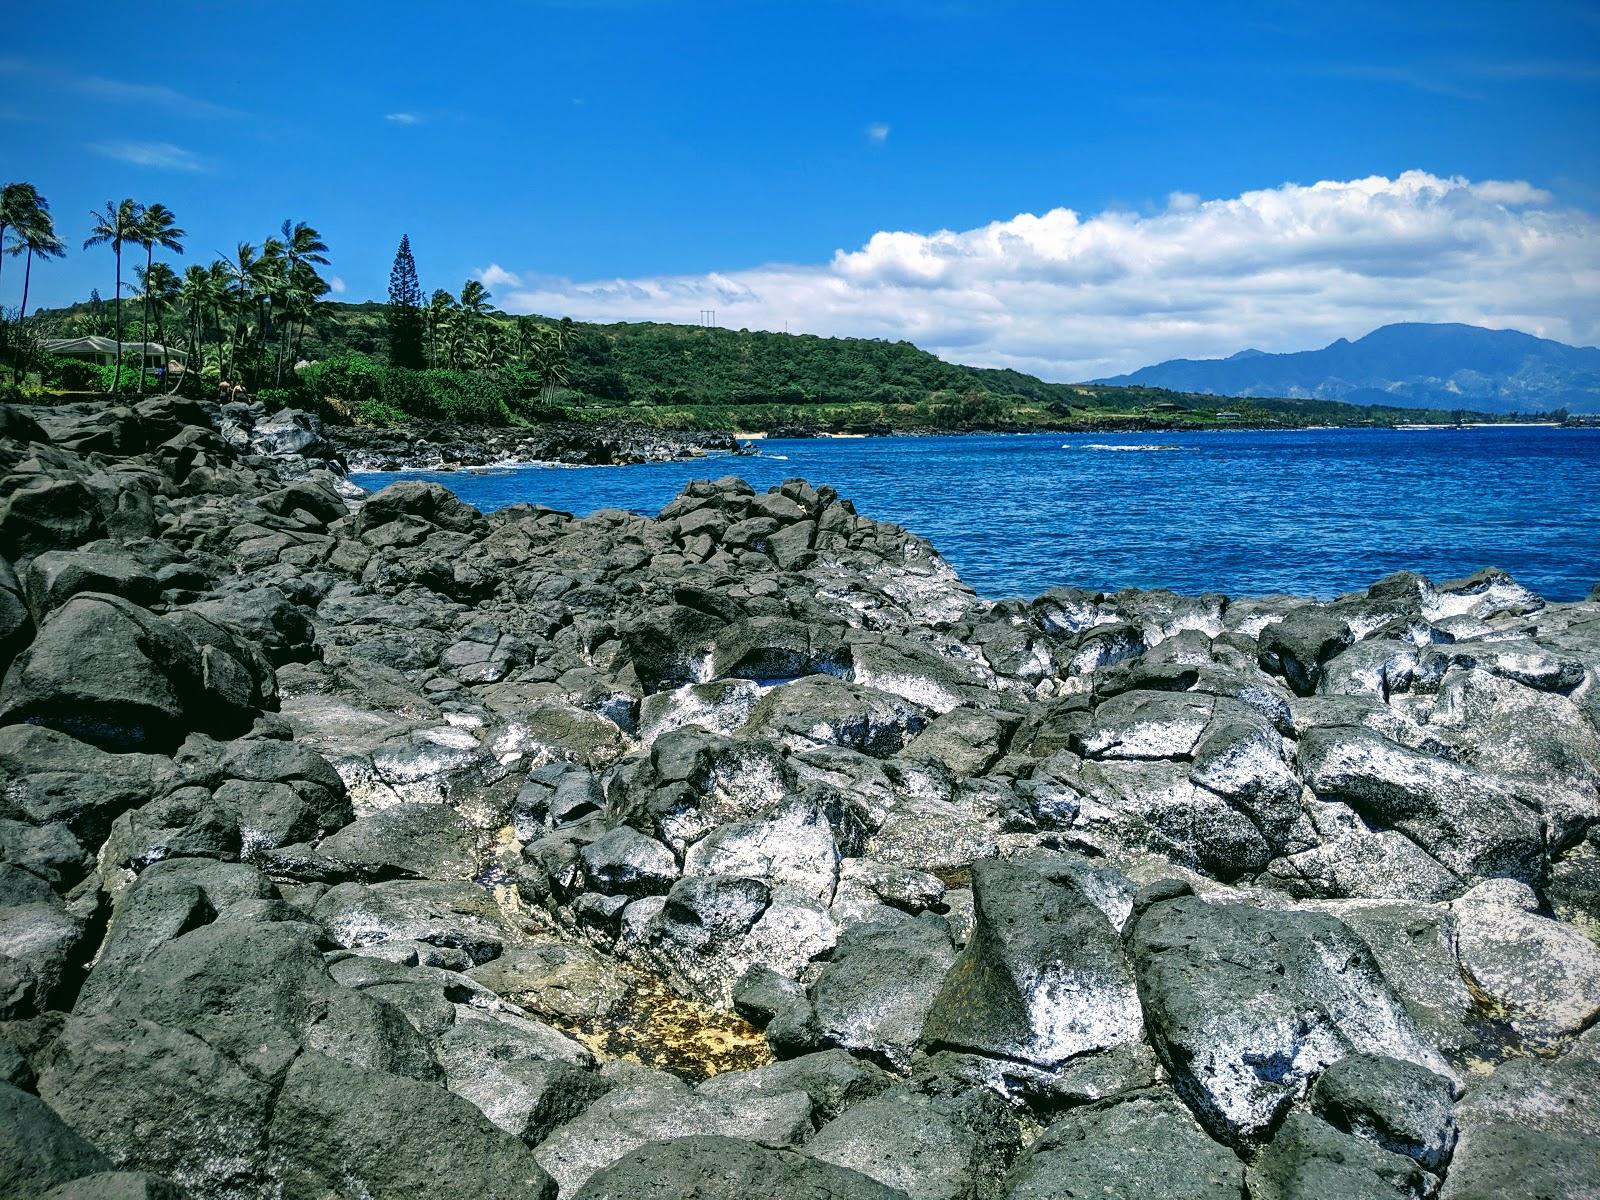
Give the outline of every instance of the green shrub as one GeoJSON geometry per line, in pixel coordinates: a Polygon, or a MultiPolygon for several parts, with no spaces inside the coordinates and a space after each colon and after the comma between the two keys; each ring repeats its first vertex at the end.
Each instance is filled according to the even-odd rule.
{"type": "Polygon", "coordinates": [[[300,370],[299,379],[303,388],[313,396],[333,399],[354,407],[379,399],[383,396],[386,367],[362,355],[351,354],[338,356],[308,365],[300,370]]]}
{"type": "Polygon", "coordinates": [[[42,365],[41,372],[43,379],[48,385],[71,391],[82,391],[103,387],[100,369],[96,364],[84,360],[50,355],[42,365]]]}
{"type": "Polygon", "coordinates": [[[261,388],[255,394],[255,398],[266,406],[269,412],[277,412],[286,408],[300,407],[306,400],[305,394],[298,389],[288,388],[261,388]]]}
{"type": "Polygon", "coordinates": [[[358,408],[358,417],[365,423],[381,427],[391,427],[404,424],[408,418],[405,412],[381,401],[368,401],[358,408]]]}
{"type": "Polygon", "coordinates": [[[496,425],[508,423],[510,416],[504,388],[493,379],[465,372],[434,369],[419,372],[422,385],[434,414],[445,420],[469,424],[496,425]]]}
{"type": "MultiPolygon", "coordinates": [[[[298,373],[302,388],[311,396],[331,399],[365,416],[369,405],[380,406],[371,411],[406,417],[489,425],[506,424],[511,418],[506,385],[492,378],[468,372],[441,369],[419,370],[386,366],[360,355],[344,355],[308,365],[298,373]]],[[[376,423],[394,423],[387,419],[376,423]]]]}
{"type": "MultiPolygon", "coordinates": [[[[137,394],[141,389],[141,369],[137,366],[124,363],[121,369],[119,382],[116,388],[117,393],[123,395],[137,394]]],[[[95,365],[96,377],[93,387],[97,390],[108,393],[113,390],[113,381],[118,379],[116,364],[107,365],[95,365]]]]}

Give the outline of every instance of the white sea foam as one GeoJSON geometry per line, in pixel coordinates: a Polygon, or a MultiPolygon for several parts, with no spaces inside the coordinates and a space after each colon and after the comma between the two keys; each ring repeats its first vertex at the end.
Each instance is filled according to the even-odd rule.
{"type": "Polygon", "coordinates": [[[1130,444],[1126,445],[1106,444],[1085,444],[1080,447],[1076,447],[1069,443],[1062,446],[1063,450],[1076,448],[1093,451],[1132,452],[1174,451],[1183,448],[1174,444],[1130,444]]]}

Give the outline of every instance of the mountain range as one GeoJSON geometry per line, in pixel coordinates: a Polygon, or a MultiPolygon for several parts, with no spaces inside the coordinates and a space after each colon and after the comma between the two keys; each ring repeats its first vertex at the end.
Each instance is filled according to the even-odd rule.
{"type": "Polygon", "coordinates": [[[1101,384],[1146,386],[1232,397],[1285,397],[1400,406],[1474,410],[1500,413],[1539,412],[1564,408],[1575,413],[1600,413],[1600,348],[1577,347],[1514,330],[1497,330],[1456,323],[1396,323],[1381,327],[1353,342],[1342,337],[1322,349],[1272,354],[1249,348],[1224,359],[1175,359],[1139,369],[1131,373],[1093,381],[1101,384]]]}

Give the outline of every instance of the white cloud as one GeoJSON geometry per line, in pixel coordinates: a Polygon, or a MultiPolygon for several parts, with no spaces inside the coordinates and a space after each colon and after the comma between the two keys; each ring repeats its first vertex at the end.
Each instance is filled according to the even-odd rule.
{"type": "Polygon", "coordinates": [[[865,134],[868,140],[876,144],[882,144],[886,142],[891,132],[891,125],[881,122],[877,122],[868,125],[865,130],[865,134]]]}
{"type": "Polygon", "coordinates": [[[417,113],[401,111],[386,113],[384,120],[393,124],[404,126],[411,126],[421,123],[422,117],[417,113]]]}
{"type": "Polygon", "coordinates": [[[488,267],[480,269],[474,275],[484,286],[492,291],[497,288],[519,288],[523,286],[523,280],[521,276],[505,269],[495,263],[491,263],[488,267]]]}
{"type": "Polygon", "coordinates": [[[237,110],[180,92],[167,86],[133,83],[94,76],[65,76],[67,85],[88,95],[140,107],[158,106],[189,118],[206,117],[215,118],[240,116],[237,110]]]}
{"type": "Polygon", "coordinates": [[[332,294],[339,295],[345,293],[347,284],[340,276],[334,276],[329,279],[329,288],[332,294]]]}
{"type": "Polygon", "coordinates": [[[1154,215],[1111,210],[1087,217],[1066,208],[1019,216],[967,231],[877,232],[860,249],[836,252],[826,265],[775,264],[724,273],[578,281],[526,277],[526,285],[499,297],[505,309],[606,321],[646,319],[692,323],[699,308],[716,308],[722,325],[910,340],[947,358],[978,365],[1011,366],[1058,379],[1083,379],[1120,372],[1170,357],[1223,357],[1247,346],[1276,351],[1314,347],[1397,320],[1456,321],[1521,330],[1588,345],[1600,339],[1600,221],[1590,213],[1559,206],[1549,194],[1521,181],[1470,181],[1412,171],[1397,177],[1291,184],[1208,201],[1178,193],[1154,215]]]}
{"type": "Polygon", "coordinates": [[[167,142],[113,141],[90,144],[89,149],[97,154],[136,166],[187,172],[199,172],[206,169],[200,158],[188,150],[167,142]]]}

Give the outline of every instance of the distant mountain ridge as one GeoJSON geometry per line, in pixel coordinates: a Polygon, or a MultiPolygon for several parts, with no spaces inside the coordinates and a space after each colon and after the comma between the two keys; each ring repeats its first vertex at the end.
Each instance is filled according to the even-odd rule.
{"type": "Polygon", "coordinates": [[[1513,330],[1495,330],[1457,323],[1399,323],[1382,326],[1354,342],[1341,338],[1322,349],[1273,354],[1247,348],[1225,359],[1175,359],[1143,368],[1132,373],[1091,381],[1099,384],[1147,386],[1233,397],[1281,397],[1506,413],[1549,411],[1563,407],[1574,413],[1600,413],[1600,348],[1577,347],[1513,330]]]}

